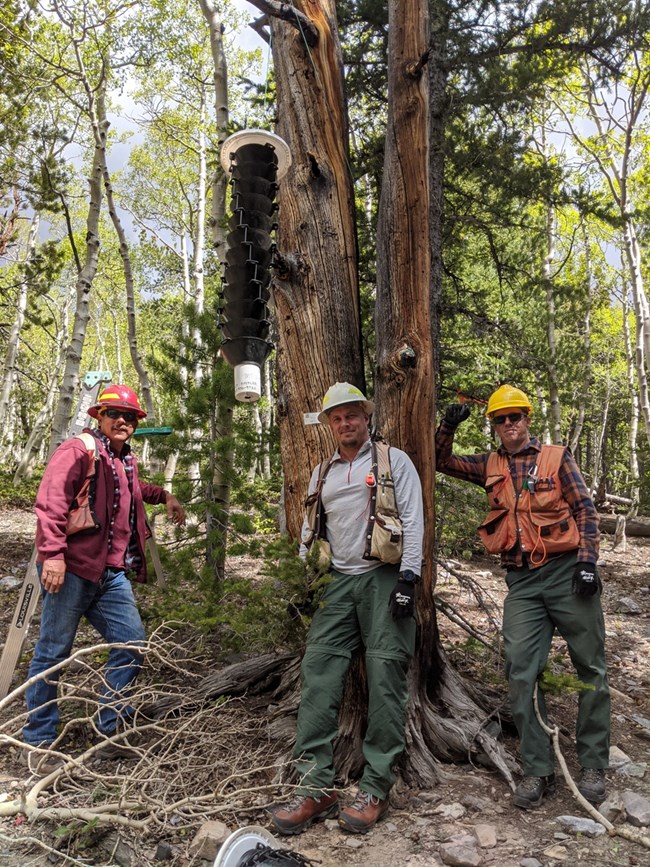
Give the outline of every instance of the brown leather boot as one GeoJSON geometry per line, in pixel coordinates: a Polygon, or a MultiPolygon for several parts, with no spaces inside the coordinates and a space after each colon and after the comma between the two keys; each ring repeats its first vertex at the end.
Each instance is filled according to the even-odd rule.
{"type": "Polygon", "coordinates": [[[385,814],[389,806],[389,798],[383,799],[360,790],[359,789],[355,801],[341,812],[339,818],[339,824],[343,829],[355,833],[367,833],[385,814]]]}
{"type": "Polygon", "coordinates": [[[280,834],[287,835],[298,834],[307,829],[313,822],[336,816],[338,812],[338,797],[336,793],[332,792],[323,795],[319,798],[303,795],[299,795],[290,802],[275,806],[271,811],[273,825],[280,834]]]}

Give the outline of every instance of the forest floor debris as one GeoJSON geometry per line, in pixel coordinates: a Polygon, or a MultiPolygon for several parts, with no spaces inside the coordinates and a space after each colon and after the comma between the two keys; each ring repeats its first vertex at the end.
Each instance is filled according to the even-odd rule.
{"type": "MultiPolygon", "coordinates": [[[[283,794],[274,783],[281,764],[264,732],[265,710],[258,696],[255,701],[235,699],[218,708],[205,707],[142,726],[143,742],[135,745],[134,757],[107,762],[89,757],[81,770],[73,764],[52,788],[38,792],[42,821],[26,820],[21,812],[0,819],[0,863],[5,867],[46,867],[56,863],[103,866],[158,867],[162,854],[171,867],[206,867],[190,844],[205,823],[219,819],[231,830],[247,825],[269,826],[266,807],[283,794]],[[130,818],[120,825],[88,819],[98,804],[130,818]],[[129,801],[138,805],[130,815],[129,801]],[[42,820],[50,808],[51,820],[42,820]]],[[[562,781],[555,796],[530,813],[512,807],[506,781],[486,769],[469,765],[442,766],[441,783],[430,792],[395,787],[388,816],[363,838],[349,837],[331,819],[290,840],[290,848],[324,867],[421,867],[457,863],[502,867],[556,867],[574,862],[595,867],[641,867],[648,862],[648,851],[631,841],[596,832],[592,837],[568,818],[587,819],[562,781]]],[[[615,824],[625,818],[644,833],[650,785],[650,539],[628,539],[625,551],[611,550],[611,537],[604,537],[601,555],[609,669],[613,696],[612,768],[608,773],[608,820],[615,824]]],[[[471,562],[449,562],[450,570],[441,569],[436,592],[451,615],[458,610],[478,635],[491,634],[491,645],[499,645],[494,629],[504,594],[502,573],[491,558],[478,558],[471,562]],[[478,604],[471,582],[480,584],[483,605],[478,604]]],[[[465,676],[499,686],[502,676],[493,648],[477,640],[459,623],[440,613],[439,622],[443,643],[451,661],[465,676]]],[[[169,653],[169,627],[163,627],[151,637],[159,668],[169,674],[162,685],[146,675],[140,684],[142,702],[183,689],[169,673],[175,668],[185,678],[205,674],[206,661],[193,658],[191,634],[169,653]]],[[[33,536],[33,516],[28,510],[2,509],[0,532],[0,576],[22,577],[29,558],[33,536]]],[[[0,789],[11,798],[22,798],[36,784],[19,760],[19,747],[5,742],[0,748],[0,789]]],[[[565,695],[548,699],[551,720],[560,726],[560,742],[571,771],[578,772],[572,741],[576,696],[565,695]]],[[[88,725],[73,722],[88,709],[83,703],[63,709],[68,725],[61,745],[66,755],[78,756],[89,749],[88,725]]],[[[4,639],[19,594],[14,582],[0,583],[0,637],[4,639]]],[[[0,725],[5,735],[23,711],[22,698],[0,712],[0,725]]],[[[555,639],[551,662],[558,671],[572,671],[563,641],[555,639]]],[[[93,665],[84,667],[83,655],[70,676],[76,684],[84,682],[91,693],[93,665]]],[[[256,562],[243,557],[230,560],[227,567],[247,578],[257,570],[256,562]]],[[[77,647],[97,643],[91,629],[83,629],[77,647]]],[[[17,686],[26,673],[25,656],[14,679],[17,686]]],[[[29,634],[27,652],[34,646],[36,624],[29,634]]],[[[354,797],[354,785],[342,792],[343,801],[354,797]]],[[[506,734],[507,746],[516,751],[516,740],[506,734]]]]}

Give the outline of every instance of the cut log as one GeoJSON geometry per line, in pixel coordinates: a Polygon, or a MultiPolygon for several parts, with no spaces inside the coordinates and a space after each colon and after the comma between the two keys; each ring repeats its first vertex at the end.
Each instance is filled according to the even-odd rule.
{"type": "MultiPolygon", "coordinates": [[[[626,520],[625,533],[628,537],[650,537],[650,518],[646,517],[631,518],[626,520]]],[[[614,534],[616,530],[618,516],[614,515],[608,515],[600,513],[599,516],[601,531],[608,534],[614,534]]]]}

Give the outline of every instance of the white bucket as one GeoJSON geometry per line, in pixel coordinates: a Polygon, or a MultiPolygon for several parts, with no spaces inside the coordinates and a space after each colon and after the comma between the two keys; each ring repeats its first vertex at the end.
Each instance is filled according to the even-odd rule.
{"type": "Polygon", "coordinates": [[[234,370],[235,388],[235,396],[238,401],[251,403],[259,400],[261,393],[261,371],[259,365],[253,362],[246,362],[235,366],[234,370]]]}

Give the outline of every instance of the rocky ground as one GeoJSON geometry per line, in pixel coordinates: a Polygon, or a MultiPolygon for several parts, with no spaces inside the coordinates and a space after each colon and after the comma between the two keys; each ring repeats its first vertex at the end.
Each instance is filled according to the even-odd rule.
{"type": "MultiPolygon", "coordinates": [[[[397,786],[391,797],[391,810],[372,832],[363,837],[347,836],[332,819],[278,843],[325,867],[431,867],[442,864],[495,867],[548,867],[578,863],[597,867],[625,867],[650,865],[650,849],[626,838],[577,829],[561,816],[587,817],[562,780],[555,795],[529,813],[512,807],[507,783],[492,771],[470,765],[441,766],[441,783],[432,791],[415,791],[397,786]]],[[[634,828],[630,823],[648,821],[633,796],[650,797],[650,664],[650,540],[628,540],[626,548],[612,551],[611,539],[604,538],[601,555],[610,681],[613,690],[612,767],[608,774],[610,817],[626,829],[634,828]]],[[[49,864],[107,865],[205,867],[209,863],[171,826],[145,838],[130,830],[104,835],[101,846],[49,854],[36,843],[36,839],[55,849],[64,824],[25,823],[22,816],[0,817],[0,867],[44,867],[49,864]]],[[[29,511],[7,509],[0,511],[0,576],[22,577],[32,548],[33,518],[29,511]]],[[[441,613],[440,628],[446,650],[456,666],[470,676],[499,676],[480,644],[441,613]]],[[[479,630],[487,629],[487,615],[456,575],[442,571],[437,588],[441,598],[479,630]]],[[[502,574],[489,559],[452,565],[452,571],[476,580],[497,613],[504,594],[502,574]]],[[[13,798],[33,781],[17,762],[16,750],[0,744],[0,813],[4,790],[13,798]]],[[[572,773],[577,771],[570,735],[575,715],[575,697],[566,696],[549,700],[551,718],[562,728],[561,744],[572,773]]],[[[270,827],[264,805],[270,797],[256,795],[241,815],[206,815],[206,819],[223,819],[230,830],[247,825],[270,827]]],[[[18,596],[16,582],[0,581],[0,637],[4,639],[18,596]]],[[[563,642],[557,638],[553,656],[557,669],[570,671],[563,642]]],[[[229,567],[235,570],[251,568],[243,561],[234,560],[229,567]]],[[[56,792],[43,796],[48,804],[56,803],[56,792]]],[[[516,743],[506,734],[506,746],[516,751],[516,743]]],[[[24,676],[24,657],[15,682],[24,676]]],[[[91,634],[83,632],[80,640],[92,642],[91,634]]],[[[0,722],[7,720],[8,709],[0,711],[0,722]]],[[[650,828],[636,829],[650,837],[650,828]]],[[[342,795],[352,800],[353,788],[342,795]]],[[[85,787],[82,774],[76,786],[85,787]]],[[[26,651],[34,644],[31,633],[26,651]]]]}

